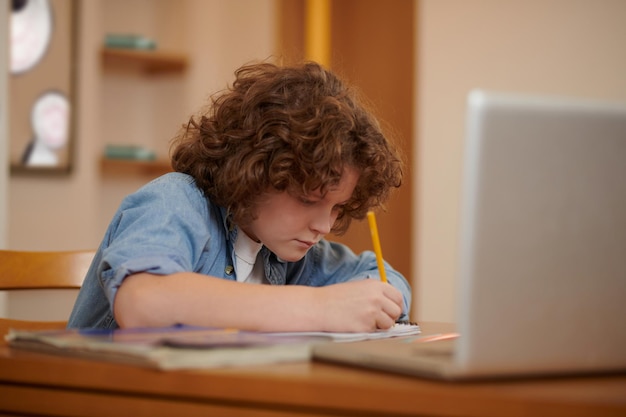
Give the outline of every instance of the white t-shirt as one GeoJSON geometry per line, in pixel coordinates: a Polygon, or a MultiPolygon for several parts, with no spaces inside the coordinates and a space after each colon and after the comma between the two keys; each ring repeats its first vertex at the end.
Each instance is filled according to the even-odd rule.
{"type": "Polygon", "coordinates": [[[259,253],[263,244],[252,239],[242,230],[238,226],[237,235],[234,247],[235,261],[235,268],[236,278],[238,282],[258,283],[266,283],[263,266],[263,262],[260,258],[259,253]]]}

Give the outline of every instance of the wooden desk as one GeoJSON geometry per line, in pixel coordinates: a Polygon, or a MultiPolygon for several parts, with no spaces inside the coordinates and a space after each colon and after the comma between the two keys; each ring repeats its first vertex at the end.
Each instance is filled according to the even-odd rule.
{"type": "MultiPolygon", "coordinates": [[[[315,362],[214,370],[163,372],[136,367],[14,350],[0,345],[0,413],[77,416],[221,416],[283,417],[288,416],[432,416],[593,416],[626,416],[626,375],[471,383],[445,383],[315,362]]],[[[425,332],[435,331],[436,327],[422,325],[425,332]]]]}

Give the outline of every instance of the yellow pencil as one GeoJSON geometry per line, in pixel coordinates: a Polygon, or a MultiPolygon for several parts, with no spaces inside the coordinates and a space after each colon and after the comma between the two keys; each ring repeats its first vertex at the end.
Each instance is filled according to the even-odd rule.
{"type": "Polygon", "coordinates": [[[369,224],[372,240],[373,245],[376,256],[377,264],[381,278],[382,282],[387,282],[387,280],[384,266],[381,246],[377,228],[376,220],[374,212],[368,210],[367,216],[369,224]]]}

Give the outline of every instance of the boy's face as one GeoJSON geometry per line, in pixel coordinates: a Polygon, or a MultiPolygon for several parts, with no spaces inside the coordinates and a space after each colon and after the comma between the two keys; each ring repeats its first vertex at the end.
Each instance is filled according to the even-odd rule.
{"type": "Polygon", "coordinates": [[[281,259],[285,261],[295,262],[301,259],[309,249],[330,232],[340,211],[341,206],[345,204],[351,197],[359,178],[357,170],[353,168],[346,168],[340,181],[336,186],[329,190],[323,198],[317,191],[303,198],[292,195],[287,192],[279,192],[267,194],[256,207],[257,218],[243,228],[244,232],[253,239],[261,242],[281,259]]]}

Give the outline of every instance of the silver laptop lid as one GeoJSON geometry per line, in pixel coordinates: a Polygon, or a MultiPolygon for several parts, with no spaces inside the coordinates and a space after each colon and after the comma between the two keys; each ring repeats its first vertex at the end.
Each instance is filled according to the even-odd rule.
{"type": "Polygon", "coordinates": [[[460,243],[458,323],[460,333],[458,362],[481,373],[505,371],[519,373],[572,371],[626,368],[626,179],[626,104],[612,104],[519,96],[475,91],[469,94],[460,243]]]}

